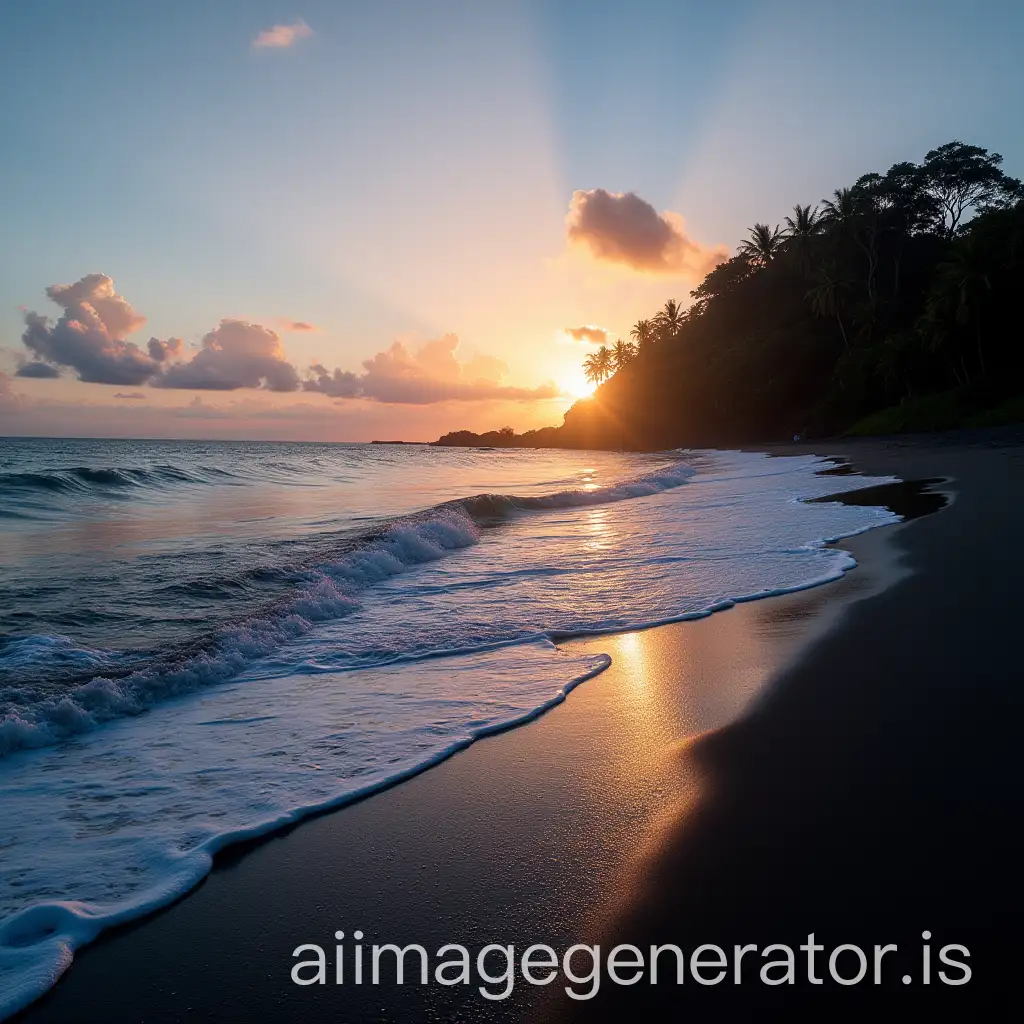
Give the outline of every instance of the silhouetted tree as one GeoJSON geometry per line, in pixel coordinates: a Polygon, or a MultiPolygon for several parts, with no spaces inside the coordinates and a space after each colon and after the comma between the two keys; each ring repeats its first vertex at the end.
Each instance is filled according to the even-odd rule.
{"type": "Polygon", "coordinates": [[[685,311],[675,299],[669,299],[658,313],[653,317],[652,322],[660,341],[664,341],[675,337],[685,320],[685,311]]]}
{"type": "Polygon", "coordinates": [[[831,199],[825,198],[821,203],[823,225],[831,229],[851,233],[860,212],[857,193],[854,189],[845,187],[834,191],[831,199]]]}
{"type": "Polygon", "coordinates": [[[900,290],[900,273],[907,242],[914,236],[937,229],[941,223],[942,216],[938,203],[925,189],[925,175],[921,166],[908,162],[900,162],[892,166],[884,176],[874,173],[862,176],[853,187],[870,205],[877,217],[879,230],[885,242],[892,265],[893,298],[898,297],[900,290]]]}
{"type": "MultiPolygon", "coordinates": [[[[1024,379],[1024,346],[1020,342],[1020,297],[1024,292],[1024,193],[1019,182],[1003,172],[999,155],[955,141],[929,152],[922,163],[896,162],[884,173],[866,173],[819,205],[794,207],[783,232],[759,222],[732,258],[716,266],[693,291],[689,310],[672,299],[654,317],[638,321],[630,332],[636,357],[629,363],[624,341],[594,352],[585,363],[588,380],[606,384],[593,402],[578,403],[566,413],[564,425],[531,432],[508,443],[581,447],[702,447],[791,435],[797,425],[818,433],[842,431],[867,415],[909,398],[958,417],[996,408],[1021,396],[1024,379]]],[[[481,435],[457,432],[449,443],[494,443],[497,432],[481,435]]]]}
{"type": "Polygon", "coordinates": [[[986,149],[953,141],[927,153],[922,167],[924,189],[937,203],[941,211],[943,227],[947,236],[952,239],[966,211],[973,209],[983,212],[1007,207],[1022,196],[1020,182],[1005,175],[1001,168],[1003,157],[997,153],[990,154],[986,149]]]}
{"type": "Polygon", "coordinates": [[[861,250],[867,262],[865,281],[871,320],[873,321],[875,305],[875,275],[878,263],[877,238],[877,224],[869,193],[856,187],[834,190],[833,198],[822,200],[822,221],[825,228],[829,230],[840,246],[851,243],[861,250]]]}
{"type": "MultiPolygon", "coordinates": [[[[983,339],[983,321],[986,302],[993,289],[989,261],[980,238],[969,235],[958,241],[951,251],[947,260],[939,266],[926,304],[923,322],[936,341],[944,341],[958,337],[963,341],[970,339],[974,347],[980,372],[984,375],[987,371],[983,339]]],[[[960,366],[966,381],[970,383],[970,375],[962,352],[960,352],[960,366]]]]}
{"type": "Polygon", "coordinates": [[[836,317],[845,348],[849,348],[849,340],[843,318],[843,313],[845,305],[844,298],[849,286],[839,275],[834,266],[820,269],[817,283],[807,294],[815,315],[823,317],[836,317]]]}
{"type": "Polygon", "coordinates": [[[629,342],[619,339],[613,347],[611,351],[612,355],[612,363],[615,371],[620,370],[632,360],[637,354],[637,348],[629,342]]]}
{"type": "Polygon", "coordinates": [[[750,230],[749,237],[740,244],[739,253],[747,257],[750,261],[763,266],[770,264],[780,251],[784,241],[784,237],[777,224],[773,230],[767,224],[757,223],[750,230]]]}
{"type": "Polygon", "coordinates": [[[589,381],[599,384],[613,373],[613,356],[611,350],[603,344],[596,352],[588,355],[584,362],[584,373],[589,381]]]}
{"type": "Polygon", "coordinates": [[[695,301],[692,312],[698,315],[705,311],[711,301],[733,293],[753,274],[754,268],[747,256],[741,253],[720,264],[709,273],[701,284],[691,294],[695,301]]]}
{"type": "Polygon", "coordinates": [[[793,207],[794,213],[792,217],[786,216],[785,246],[793,255],[805,276],[809,271],[816,237],[820,234],[822,226],[817,207],[805,206],[798,204],[793,207]]]}
{"type": "Polygon", "coordinates": [[[643,349],[647,345],[655,340],[656,332],[656,328],[650,319],[641,319],[631,328],[630,335],[635,341],[639,349],[643,349]]]}

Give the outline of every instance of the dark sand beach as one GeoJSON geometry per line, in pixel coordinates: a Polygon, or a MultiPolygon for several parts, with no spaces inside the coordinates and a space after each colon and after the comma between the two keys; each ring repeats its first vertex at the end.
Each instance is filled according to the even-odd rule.
{"type": "Polygon", "coordinates": [[[1020,846],[1022,681],[1018,584],[1024,560],[1018,538],[1024,487],[1024,454],[1018,433],[780,447],[848,458],[861,471],[919,481],[941,479],[953,502],[939,512],[847,541],[861,565],[841,581],[793,595],[744,604],[702,620],[568,645],[611,654],[613,665],[545,716],[518,729],[482,741],[408,782],[258,844],[229,851],[198,890],[152,918],[112,932],[79,954],[64,980],[19,1019],[36,1024],[52,1021],[341,1021],[597,1019],[805,1019],[834,1020],[893,1005],[912,1015],[941,1008],[964,1020],[988,1019],[1017,974],[1020,846]],[[440,945],[613,943],[752,944],[819,942],[900,945],[881,987],[718,985],[603,987],[593,1002],[571,1004],[560,989],[528,989],[521,979],[509,1001],[488,1003],[469,987],[291,985],[292,950],[303,942],[332,946],[334,931],[359,929],[367,942],[440,945]],[[933,932],[932,946],[958,942],[970,948],[971,981],[962,987],[919,983],[921,931],[933,932]]]}

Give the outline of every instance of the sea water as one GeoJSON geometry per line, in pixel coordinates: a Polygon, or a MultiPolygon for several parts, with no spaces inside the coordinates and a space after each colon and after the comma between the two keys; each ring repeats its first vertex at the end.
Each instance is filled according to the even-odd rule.
{"type": "Polygon", "coordinates": [[[107,927],[168,903],[206,875],[216,850],[401,780],[487,734],[533,718],[609,664],[608,657],[561,652],[557,640],[707,615],[738,602],[835,580],[855,563],[828,542],[898,520],[889,509],[805,500],[883,482],[877,478],[819,475],[829,465],[816,457],[704,451],[645,454],[437,448],[422,446],[0,439],[0,1018],[30,1002],[54,983],[79,947],[107,927]]]}

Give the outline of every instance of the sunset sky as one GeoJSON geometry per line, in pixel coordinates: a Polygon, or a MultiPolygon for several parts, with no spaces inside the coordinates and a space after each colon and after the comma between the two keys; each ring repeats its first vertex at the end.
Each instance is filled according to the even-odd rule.
{"type": "Polygon", "coordinates": [[[614,340],[672,296],[681,300],[757,219],[778,223],[796,202],[813,202],[857,177],[956,138],[1003,152],[1008,173],[1024,174],[1024,77],[1018,67],[1024,7],[1007,3],[896,2],[450,3],[241,0],[90,4],[42,1],[5,5],[0,18],[0,119],[5,155],[0,165],[0,434],[270,438],[322,440],[431,439],[449,429],[556,424],[581,387],[579,364],[600,334],[568,329],[599,326],[614,340]]]}

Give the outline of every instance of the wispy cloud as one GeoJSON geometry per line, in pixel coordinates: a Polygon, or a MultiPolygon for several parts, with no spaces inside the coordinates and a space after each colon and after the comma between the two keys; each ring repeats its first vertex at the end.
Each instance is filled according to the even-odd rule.
{"type": "Polygon", "coordinates": [[[310,322],[298,320],[293,320],[289,318],[278,318],[274,321],[274,325],[280,330],[285,332],[304,333],[317,333],[321,330],[319,326],[310,322]]]}
{"type": "Polygon", "coordinates": [[[586,248],[594,259],[627,266],[636,271],[652,273],[676,273],[698,280],[730,256],[726,246],[708,248],[690,238],[686,231],[684,217],[670,211],[659,214],[652,205],[634,193],[611,193],[603,189],[574,192],[566,222],[569,243],[586,248]]]}
{"type": "Polygon", "coordinates": [[[303,383],[303,390],[323,393],[335,398],[363,398],[386,404],[425,405],[453,401],[501,400],[527,402],[556,398],[560,392],[554,384],[548,383],[532,389],[506,385],[501,382],[509,370],[502,360],[481,355],[464,362],[456,357],[460,339],[452,333],[424,343],[414,352],[397,340],[390,348],[363,362],[365,373],[357,374],[336,369],[332,372],[319,363],[310,367],[311,377],[303,383]]]}
{"type": "Polygon", "coordinates": [[[609,339],[609,332],[604,328],[594,325],[581,325],[583,326],[565,328],[565,333],[574,340],[583,343],[600,345],[606,343],[609,339]]]}
{"type": "Polygon", "coordinates": [[[293,23],[285,25],[275,25],[271,28],[261,31],[253,41],[253,47],[257,49],[271,49],[290,48],[301,40],[313,36],[313,31],[301,18],[293,23]]]}

